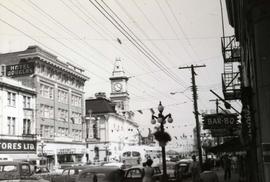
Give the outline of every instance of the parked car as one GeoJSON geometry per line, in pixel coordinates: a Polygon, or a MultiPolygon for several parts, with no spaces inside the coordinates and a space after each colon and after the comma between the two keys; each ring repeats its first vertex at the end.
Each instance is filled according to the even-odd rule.
{"type": "Polygon", "coordinates": [[[123,163],[119,162],[112,162],[110,163],[106,163],[102,165],[105,166],[110,166],[117,167],[121,169],[124,169],[128,167],[123,163]]]}
{"type": "MultiPolygon", "coordinates": [[[[141,182],[143,177],[143,166],[135,166],[125,170],[125,182],[141,182]]],[[[157,182],[161,182],[162,180],[162,173],[159,167],[157,166],[153,166],[154,170],[153,181],[157,182]]]]}
{"type": "Polygon", "coordinates": [[[174,174],[176,178],[177,179],[181,179],[186,178],[191,176],[191,174],[189,170],[190,166],[190,165],[192,162],[192,160],[190,159],[183,159],[181,160],[175,164],[175,170],[174,174]]]}
{"type": "Polygon", "coordinates": [[[64,169],[61,176],[55,176],[50,180],[53,182],[75,182],[76,178],[82,170],[83,170],[87,168],[89,167],[87,166],[74,166],[76,167],[71,167],[64,169]]]}
{"type": "Polygon", "coordinates": [[[77,175],[76,182],[97,182],[101,181],[112,182],[125,182],[124,175],[125,174],[124,170],[120,169],[118,168],[120,167],[110,166],[95,166],[97,167],[92,167],[85,169],[79,173],[78,177],[77,175]]]}
{"type": "Polygon", "coordinates": [[[10,161],[8,162],[0,162],[0,181],[4,181],[15,182],[23,181],[40,182],[50,182],[37,176],[34,176],[29,163],[23,162],[18,162],[10,161]]]}

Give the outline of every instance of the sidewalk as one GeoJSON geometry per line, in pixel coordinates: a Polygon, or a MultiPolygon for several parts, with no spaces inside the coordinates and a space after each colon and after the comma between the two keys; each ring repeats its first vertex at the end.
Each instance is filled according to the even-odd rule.
{"type": "MultiPolygon", "coordinates": [[[[219,182],[239,182],[239,177],[237,173],[233,172],[231,174],[231,179],[226,181],[224,179],[224,172],[222,168],[217,169],[215,170],[218,176],[219,180],[219,182]]],[[[192,182],[192,179],[190,178],[186,178],[188,179],[184,179],[183,182],[192,182]]]]}
{"type": "MultiPolygon", "coordinates": [[[[233,172],[231,172],[231,179],[226,181],[227,182],[239,182],[239,175],[237,173],[233,172]]],[[[216,171],[219,178],[219,182],[225,182],[224,177],[224,173],[223,169],[220,169],[216,171]]]]}

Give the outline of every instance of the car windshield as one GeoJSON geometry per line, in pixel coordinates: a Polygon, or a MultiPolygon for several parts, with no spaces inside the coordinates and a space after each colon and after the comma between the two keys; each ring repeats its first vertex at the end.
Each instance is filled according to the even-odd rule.
{"type": "Polygon", "coordinates": [[[1,165],[0,167],[0,171],[3,172],[10,172],[17,171],[17,166],[15,165],[1,165]]]}

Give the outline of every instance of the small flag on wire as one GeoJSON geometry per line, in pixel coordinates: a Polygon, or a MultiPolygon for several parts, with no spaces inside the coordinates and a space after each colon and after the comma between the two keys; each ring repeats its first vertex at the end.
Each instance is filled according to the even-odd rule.
{"type": "Polygon", "coordinates": [[[136,110],[141,114],[143,114],[142,110],[136,110]]]}
{"type": "Polygon", "coordinates": [[[121,42],[120,38],[117,38],[117,42],[120,44],[122,44],[122,40],[121,42]]]}
{"type": "Polygon", "coordinates": [[[154,114],[155,114],[155,110],[154,112],[153,108],[150,108],[151,113],[154,114]]]}

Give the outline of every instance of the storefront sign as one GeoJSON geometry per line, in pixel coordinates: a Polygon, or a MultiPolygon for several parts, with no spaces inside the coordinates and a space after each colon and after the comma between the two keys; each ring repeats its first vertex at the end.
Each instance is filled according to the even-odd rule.
{"type": "Polygon", "coordinates": [[[27,152],[28,153],[36,153],[36,141],[18,140],[10,140],[0,139],[0,153],[14,152],[21,153],[19,152],[23,153],[27,152]]]}
{"type": "Polygon", "coordinates": [[[233,128],[237,126],[237,123],[238,119],[236,114],[226,114],[220,113],[218,114],[207,114],[203,116],[203,128],[206,129],[220,129],[229,128],[233,128]]]}
{"type": "Polygon", "coordinates": [[[62,149],[58,149],[57,152],[59,154],[76,154],[76,148],[64,148],[62,149]]]}
{"type": "Polygon", "coordinates": [[[211,135],[214,137],[219,137],[234,136],[239,136],[240,134],[240,129],[232,130],[234,131],[227,129],[211,129],[210,132],[211,130],[211,135]]]}
{"type": "Polygon", "coordinates": [[[6,68],[6,76],[11,77],[16,77],[20,76],[29,75],[34,73],[34,62],[29,62],[31,63],[24,63],[13,65],[7,65],[6,68]]]}

